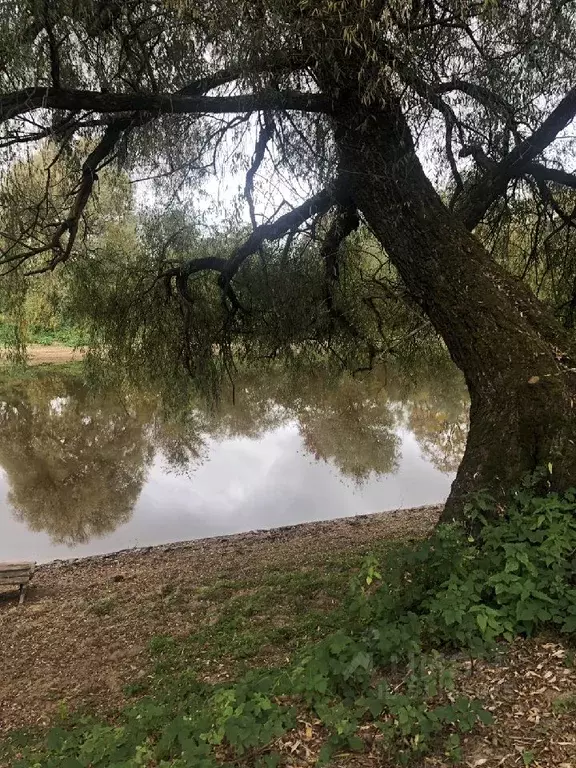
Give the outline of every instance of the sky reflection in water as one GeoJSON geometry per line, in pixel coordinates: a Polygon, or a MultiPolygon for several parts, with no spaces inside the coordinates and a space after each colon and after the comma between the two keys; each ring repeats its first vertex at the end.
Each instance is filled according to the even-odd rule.
{"type": "Polygon", "coordinates": [[[440,502],[446,498],[465,441],[467,406],[465,390],[457,374],[451,371],[419,385],[381,372],[359,380],[348,377],[328,382],[321,377],[274,375],[243,381],[234,405],[225,398],[216,412],[196,407],[173,419],[159,417],[155,399],[142,395],[94,394],[78,380],[52,375],[4,386],[0,401],[0,559],[44,560],[108,552],[132,546],[143,546],[440,502]]]}

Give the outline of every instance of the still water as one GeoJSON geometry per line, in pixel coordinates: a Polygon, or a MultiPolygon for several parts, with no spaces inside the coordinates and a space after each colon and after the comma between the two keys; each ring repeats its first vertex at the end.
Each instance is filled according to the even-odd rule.
{"type": "Polygon", "coordinates": [[[466,437],[467,397],[458,373],[450,369],[439,375],[415,378],[378,370],[362,379],[273,373],[237,380],[234,404],[225,394],[216,409],[193,403],[183,412],[171,415],[160,409],[157,397],[139,392],[95,392],[79,379],[48,374],[3,385],[0,394],[0,560],[27,559],[40,561],[116,551],[125,547],[142,546],[441,502],[446,498],[466,437]]]}

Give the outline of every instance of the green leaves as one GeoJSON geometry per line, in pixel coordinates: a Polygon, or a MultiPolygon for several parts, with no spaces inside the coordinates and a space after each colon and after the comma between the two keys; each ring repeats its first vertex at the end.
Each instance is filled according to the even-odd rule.
{"type": "Polygon", "coordinates": [[[484,634],[486,633],[487,625],[487,620],[488,622],[486,615],[483,613],[479,613],[476,617],[477,623],[483,635],[484,634]]]}
{"type": "MultiPolygon", "coordinates": [[[[441,633],[446,640],[478,648],[478,643],[489,644],[499,638],[510,639],[515,633],[532,634],[545,624],[557,625],[565,631],[574,631],[576,624],[567,618],[576,604],[573,554],[576,550],[576,529],[574,492],[570,491],[562,496],[553,493],[541,498],[533,493],[533,482],[528,480],[524,487],[515,492],[505,518],[497,523],[483,524],[477,543],[461,540],[461,549],[453,571],[428,602],[431,634],[441,633]]],[[[478,519],[489,509],[487,498],[480,499],[478,519]]]]}

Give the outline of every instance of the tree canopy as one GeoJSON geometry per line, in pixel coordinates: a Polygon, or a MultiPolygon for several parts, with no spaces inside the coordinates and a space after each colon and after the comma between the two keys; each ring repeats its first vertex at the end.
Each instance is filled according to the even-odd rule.
{"type": "Polygon", "coordinates": [[[558,455],[558,484],[567,485],[576,470],[568,435],[572,430],[574,341],[553,316],[555,310],[569,328],[576,307],[572,233],[575,208],[574,140],[567,129],[576,114],[576,11],[574,1],[489,0],[266,0],[232,5],[228,0],[102,2],[98,0],[29,0],[2,6],[0,13],[0,147],[4,172],[0,191],[1,261],[11,296],[26,277],[65,268],[70,274],[70,304],[89,327],[97,349],[133,366],[180,369],[215,386],[241,356],[253,359],[331,353],[343,365],[366,369],[424,328],[439,334],[466,378],[472,399],[472,431],[450,509],[478,482],[503,490],[523,472],[558,455]],[[98,200],[107,177],[137,190],[135,201],[149,210],[135,222],[117,203],[109,216],[119,222],[116,237],[103,243],[98,200]],[[240,194],[226,205],[205,203],[217,179],[240,185],[240,194]],[[507,470],[492,436],[499,423],[514,443],[507,470]],[[26,182],[37,173],[43,182],[26,182]]]}

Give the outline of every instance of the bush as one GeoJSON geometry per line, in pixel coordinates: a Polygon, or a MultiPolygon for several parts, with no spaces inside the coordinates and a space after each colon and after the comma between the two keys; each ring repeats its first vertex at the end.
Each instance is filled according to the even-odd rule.
{"type": "Polygon", "coordinates": [[[5,322],[0,314],[0,345],[11,346],[19,341],[23,341],[27,344],[35,344],[46,345],[59,344],[72,347],[79,347],[86,343],[86,335],[80,329],[63,325],[58,325],[53,328],[49,328],[31,325],[26,325],[26,327],[18,327],[13,323],[5,322]]]}

